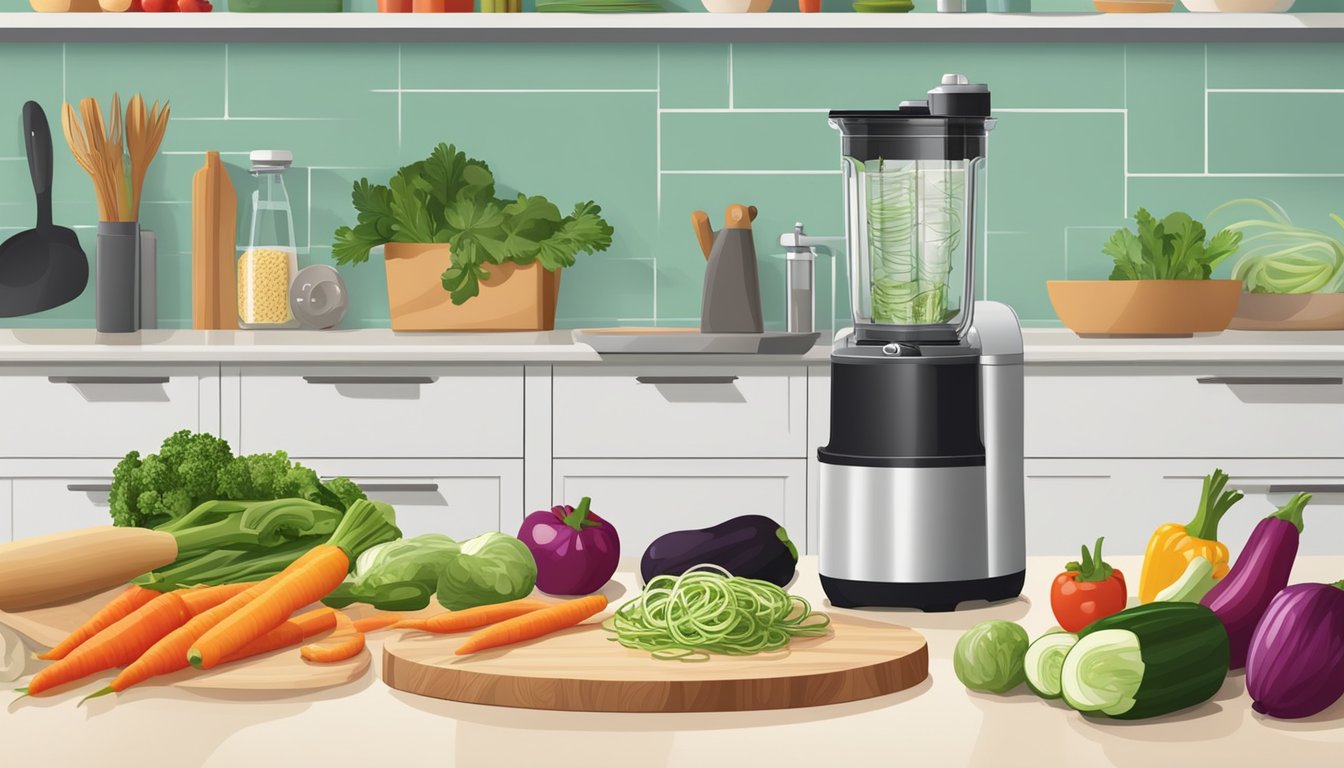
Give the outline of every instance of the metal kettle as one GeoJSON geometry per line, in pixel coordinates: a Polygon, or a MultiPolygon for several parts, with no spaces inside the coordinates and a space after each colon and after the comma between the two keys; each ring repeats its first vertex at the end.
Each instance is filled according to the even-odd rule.
{"type": "Polygon", "coordinates": [[[692,222],[701,248],[708,262],[704,280],[702,303],[701,333],[764,333],[757,259],[751,225],[757,214],[757,207],[734,204],[726,208],[724,227],[717,231],[712,229],[708,216],[703,210],[692,213],[692,222]]]}

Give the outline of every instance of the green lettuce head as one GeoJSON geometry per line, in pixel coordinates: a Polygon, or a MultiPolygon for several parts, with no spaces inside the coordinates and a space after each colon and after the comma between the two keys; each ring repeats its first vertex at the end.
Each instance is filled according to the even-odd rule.
{"type": "Polygon", "coordinates": [[[954,671],[959,680],[969,689],[1003,694],[1025,681],[1024,660],[1030,643],[1026,631],[1016,623],[1000,620],[992,620],[979,623],[966,632],[958,641],[953,654],[954,671]]]}
{"type": "Polygon", "coordinates": [[[437,588],[437,598],[441,605],[451,611],[520,599],[530,594],[536,584],[537,567],[528,547],[515,537],[497,531],[483,534],[461,543],[458,556],[448,559],[440,572],[437,588]]]}

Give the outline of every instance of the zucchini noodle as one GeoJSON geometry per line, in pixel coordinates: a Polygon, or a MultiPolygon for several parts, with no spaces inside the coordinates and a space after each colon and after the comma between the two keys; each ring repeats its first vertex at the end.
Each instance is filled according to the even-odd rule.
{"type": "Polygon", "coordinates": [[[948,309],[948,282],[951,276],[953,255],[961,243],[963,192],[964,182],[960,172],[950,167],[937,168],[914,165],[888,169],[879,158],[876,169],[867,173],[868,198],[867,219],[871,277],[872,320],[879,323],[914,324],[941,324],[956,312],[948,309]]]}
{"type": "Polygon", "coordinates": [[[711,654],[748,655],[785,648],[793,637],[824,635],[828,630],[829,616],[812,610],[809,602],[767,581],[735,577],[718,565],[700,564],[679,576],[659,575],[649,581],[640,596],[621,605],[602,627],[616,635],[609,639],[629,648],[651,652],[653,658],[662,660],[707,661],[711,654]]]}

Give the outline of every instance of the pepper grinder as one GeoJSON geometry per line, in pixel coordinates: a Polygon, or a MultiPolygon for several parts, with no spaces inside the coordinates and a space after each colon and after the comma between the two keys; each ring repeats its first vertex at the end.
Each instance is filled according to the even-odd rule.
{"type": "Polygon", "coordinates": [[[796,222],[793,230],[780,236],[779,243],[785,249],[786,271],[786,297],[787,331],[793,333],[811,333],[817,330],[815,322],[815,262],[819,251],[823,251],[825,258],[831,259],[835,255],[830,244],[843,239],[807,236],[802,222],[796,222]]]}

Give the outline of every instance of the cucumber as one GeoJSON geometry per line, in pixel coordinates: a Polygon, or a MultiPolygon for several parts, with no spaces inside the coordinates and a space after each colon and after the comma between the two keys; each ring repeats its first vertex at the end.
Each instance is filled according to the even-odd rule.
{"type": "Polygon", "coordinates": [[[1077,635],[1056,629],[1036,639],[1029,647],[1024,658],[1024,668],[1028,687],[1040,697],[1050,699],[1061,698],[1061,672],[1064,660],[1070,650],[1078,641],[1077,635]]]}
{"type": "Polygon", "coordinates": [[[1068,651],[1061,668],[1061,694],[1068,705],[1084,713],[1128,720],[1160,716],[1204,703],[1220,689],[1229,671],[1230,655],[1228,634],[1215,613],[1198,603],[1155,602],[1127,609],[1094,622],[1078,633],[1078,642],[1068,651]]]}

